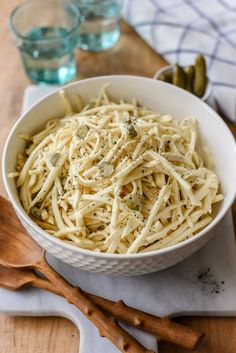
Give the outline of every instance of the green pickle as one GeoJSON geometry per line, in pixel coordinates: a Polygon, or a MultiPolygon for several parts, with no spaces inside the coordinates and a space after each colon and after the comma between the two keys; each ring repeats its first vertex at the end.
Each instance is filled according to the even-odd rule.
{"type": "Polygon", "coordinates": [[[173,84],[179,87],[186,89],[186,76],[184,71],[183,68],[178,65],[175,65],[175,69],[173,73],[173,84]]]}
{"type": "Polygon", "coordinates": [[[185,69],[186,77],[187,85],[186,83],[186,88],[189,92],[193,93],[193,87],[195,72],[195,67],[192,65],[190,66],[185,69]]]}
{"type": "Polygon", "coordinates": [[[205,60],[203,56],[199,55],[200,56],[197,56],[195,63],[195,75],[193,88],[193,92],[196,96],[201,97],[203,96],[207,85],[206,65],[206,64],[205,60]]]}
{"type": "Polygon", "coordinates": [[[172,71],[169,71],[165,72],[160,75],[159,80],[166,81],[164,82],[172,83],[173,79],[173,73],[172,71]]]}

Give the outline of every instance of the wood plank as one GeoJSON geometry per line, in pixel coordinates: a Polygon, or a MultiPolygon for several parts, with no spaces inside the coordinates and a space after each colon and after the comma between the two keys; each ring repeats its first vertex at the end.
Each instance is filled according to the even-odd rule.
{"type": "MultiPolygon", "coordinates": [[[[27,352],[42,353],[62,353],[70,351],[72,353],[78,351],[79,335],[74,325],[67,320],[60,318],[25,318],[0,316],[0,353],[23,353],[27,352]]],[[[78,50],[78,70],[80,78],[109,74],[122,74],[141,75],[151,78],[158,68],[165,64],[164,60],[159,57],[127,24],[122,22],[122,36],[117,44],[112,50],[102,53],[89,53],[78,50]]],[[[2,20],[0,34],[1,49],[0,64],[1,75],[0,88],[0,156],[1,156],[5,140],[20,111],[24,89],[30,83],[23,69],[18,51],[8,30],[6,22],[10,12],[20,1],[16,0],[6,1],[0,0],[2,20]]],[[[194,318],[180,318],[180,321],[207,333],[207,338],[204,344],[197,352],[202,353],[231,353],[236,351],[236,318],[194,318]]],[[[160,353],[184,352],[186,351],[163,342],[160,342],[160,353]]],[[[6,195],[2,183],[2,177],[0,172],[0,194],[6,195]]],[[[236,137],[236,127],[228,123],[228,124],[236,137]]],[[[234,219],[236,221],[236,203],[233,207],[234,219]]]]}
{"type": "Polygon", "coordinates": [[[78,353],[79,341],[79,333],[76,327],[70,321],[63,318],[46,317],[42,318],[36,317],[18,317],[0,316],[0,349],[1,353],[32,353],[50,353],[54,352],[59,353],[78,353]]]}
{"type": "MultiPolygon", "coordinates": [[[[202,330],[206,333],[206,337],[204,341],[200,347],[195,350],[196,353],[236,353],[236,318],[213,318],[191,317],[186,317],[184,318],[180,318],[176,321],[190,326],[198,330],[202,330]]],[[[175,346],[166,342],[159,342],[159,353],[188,353],[189,350],[175,346]]]]}
{"type": "Polygon", "coordinates": [[[78,50],[78,67],[79,77],[81,78],[114,74],[120,74],[139,75],[149,77],[153,77],[156,71],[162,66],[166,65],[166,61],[147,45],[126,22],[122,21],[121,26],[122,35],[115,46],[115,47],[110,50],[105,52],[95,53],[78,50]]]}

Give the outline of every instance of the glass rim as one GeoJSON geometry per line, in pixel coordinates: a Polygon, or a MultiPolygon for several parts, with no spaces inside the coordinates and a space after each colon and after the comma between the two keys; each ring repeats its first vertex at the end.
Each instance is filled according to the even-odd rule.
{"type": "MultiPolygon", "coordinates": [[[[12,11],[9,16],[8,20],[8,24],[10,29],[15,36],[21,39],[26,42],[43,43],[50,43],[61,42],[62,40],[61,38],[49,39],[32,39],[27,37],[19,32],[14,25],[13,20],[18,11],[27,5],[32,4],[38,2],[43,2],[48,3],[48,0],[25,0],[24,2],[16,6],[12,11]]],[[[77,20],[75,25],[67,32],[65,37],[63,39],[67,38],[74,34],[76,30],[77,30],[79,26],[80,12],[78,8],[72,1],[68,0],[49,0],[53,3],[63,4],[71,6],[77,15],[77,20]]]]}
{"type": "MultiPolygon", "coordinates": [[[[105,5],[110,3],[112,2],[116,2],[121,4],[124,1],[122,0],[101,0],[101,2],[99,3],[90,2],[86,3],[82,3],[81,0],[77,0],[78,6],[84,7],[88,6],[89,7],[101,5],[105,5]]],[[[92,1],[94,0],[90,0],[92,1]]]]}

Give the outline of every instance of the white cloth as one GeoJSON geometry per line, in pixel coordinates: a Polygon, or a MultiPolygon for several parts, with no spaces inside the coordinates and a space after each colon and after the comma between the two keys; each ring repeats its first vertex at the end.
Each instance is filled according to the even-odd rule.
{"type": "Polygon", "coordinates": [[[198,53],[202,53],[207,61],[208,76],[213,85],[213,90],[214,96],[220,108],[230,120],[236,122],[236,0],[124,0],[124,5],[123,14],[125,18],[148,43],[153,48],[165,58],[169,63],[178,63],[181,65],[188,65],[193,63],[195,58],[198,53]]]}

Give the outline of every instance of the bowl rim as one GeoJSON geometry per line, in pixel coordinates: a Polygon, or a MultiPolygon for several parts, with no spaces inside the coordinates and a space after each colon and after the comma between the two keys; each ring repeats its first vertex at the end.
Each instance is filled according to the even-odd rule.
{"type": "Polygon", "coordinates": [[[134,80],[156,82],[161,86],[170,86],[172,90],[182,91],[182,94],[189,96],[199,104],[203,106],[211,115],[213,114],[215,118],[222,127],[227,133],[233,150],[236,157],[236,143],[233,134],[223,120],[213,109],[200,99],[183,89],[162,81],[140,76],[126,75],[105,75],[76,81],[54,90],[39,100],[22,113],[11,129],[4,146],[2,161],[2,172],[4,185],[10,200],[16,212],[18,217],[23,219],[25,223],[43,238],[58,246],[79,254],[100,258],[117,260],[122,259],[133,259],[151,257],[175,251],[196,241],[214,228],[224,217],[233,203],[236,196],[236,182],[233,187],[235,189],[231,192],[230,196],[226,198],[224,207],[220,210],[209,224],[199,232],[192,237],[174,245],[169,246],[165,248],[160,249],[143,253],[121,254],[102,253],[91,250],[84,249],[64,242],[60,239],[56,238],[49,234],[35,223],[28,215],[13,193],[10,186],[6,168],[6,160],[11,141],[19,124],[21,123],[30,111],[47,99],[54,95],[62,89],[67,89],[74,86],[79,86],[80,83],[103,80],[105,79],[110,80],[126,80],[124,79],[134,80]]]}

